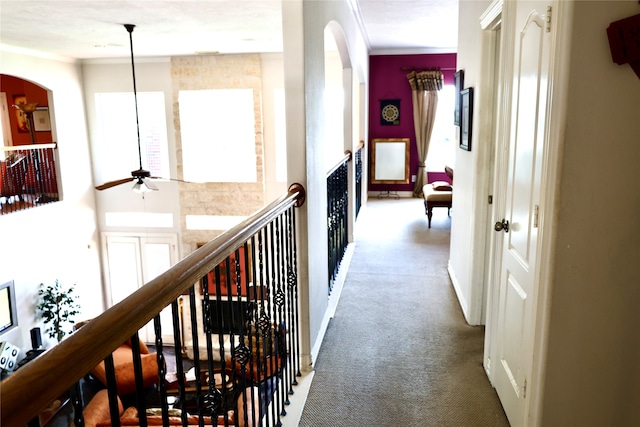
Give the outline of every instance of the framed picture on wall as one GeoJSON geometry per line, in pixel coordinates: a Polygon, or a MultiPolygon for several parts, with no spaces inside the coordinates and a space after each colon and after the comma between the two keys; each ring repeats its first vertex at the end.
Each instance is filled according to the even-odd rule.
{"type": "Polygon", "coordinates": [[[454,125],[460,126],[461,108],[461,91],[464,86],[464,70],[458,70],[454,75],[455,96],[454,113],[454,125]]]}
{"type": "Polygon", "coordinates": [[[473,88],[468,88],[461,91],[461,108],[460,131],[460,148],[467,151],[471,151],[472,131],[473,107],[473,88]]]}
{"type": "Polygon", "coordinates": [[[33,113],[33,117],[34,129],[36,132],[45,131],[51,131],[51,126],[48,107],[37,107],[33,113]]]}
{"type": "Polygon", "coordinates": [[[396,126],[400,124],[400,99],[381,99],[380,102],[380,115],[381,125],[386,126],[396,126]]]}

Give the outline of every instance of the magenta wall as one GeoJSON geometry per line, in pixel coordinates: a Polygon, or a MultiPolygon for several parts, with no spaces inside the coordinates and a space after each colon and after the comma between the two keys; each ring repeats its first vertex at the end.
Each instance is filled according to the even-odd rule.
{"type": "MultiPolygon", "coordinates": [[[[375,138],[410,138],[410,175],[416,175],[418,171],[418,158],[413,120],[413,112],[410,87],[406,76],[412,67],[416,69],[423,68],[440,67],[444,75],[445,84],[452,84],[456,67],[456,54],[426,54],[422,55],[386,55],[370,56],[369,129],[369,159],[371,159],[371,140],[375,138]],[[400,99],[400,124],[392,126],[381,125],[380,114],[380,103],[381,99],[400,99]],[[402,70],[402,68],[409,68],[409,70],[402,70]]],[[[369,184],[369,191],[413,191],[413,183],[391,185],[369,184]]]]}

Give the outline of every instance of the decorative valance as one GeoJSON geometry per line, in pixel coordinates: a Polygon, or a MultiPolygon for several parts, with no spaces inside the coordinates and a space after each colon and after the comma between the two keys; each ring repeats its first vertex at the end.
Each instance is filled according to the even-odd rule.
{"type": "Polygon", "coordinates": [[[443,73],[439,70],[429,70],[420,72],[412,71],[406,75],[412,90],[413,91],[438,91],[442,89],[443,85],[443,73]]]}

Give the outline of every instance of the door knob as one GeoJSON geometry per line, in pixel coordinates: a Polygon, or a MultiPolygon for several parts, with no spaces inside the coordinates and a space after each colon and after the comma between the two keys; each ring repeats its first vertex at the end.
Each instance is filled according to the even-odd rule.
{"type": "Polygon", "coordinates": [[[495,223],[494,227],[495,231],[497,231],[499,232],[504,230],[507,234],[509,231],[509,221],[505,219],[501,220],[503,221],[499,221],[495,223]]]}

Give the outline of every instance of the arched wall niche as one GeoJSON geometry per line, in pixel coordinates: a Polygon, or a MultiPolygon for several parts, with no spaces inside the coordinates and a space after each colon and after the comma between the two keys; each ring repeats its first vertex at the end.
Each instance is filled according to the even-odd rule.
{"type": "Polygon", "coordinates": [[[340,58],[343,68],[352,68],[351,62],[344,32],[340,24],[335,21],[330,21],[325,28],[325,52],[328,45],[335,46],[340,58]],[[329,34],[334,37],[329,38],[329,34]]]}
{"type": "Polygon", "coordinates": [[[362,82],[366,81],[362,68],[353,69],[351,57],[347,42],[347,38],[342,26],[336,20],[329,21],[324,29],[325,71],[325,86],[332,80],[339,80],[343,95],[343,104],[341,105],[340,118],[331,119],[331,114],[338,113],[331,105],[325,105],[329,127],[336,123],[341,129],[334,129],[333,134],[340,132],[339,143],[337,140],[334,146],[330,140],[326,148],[336,155],[327,157],[327,166],[333,166],[330,159],[341,158],[347,150],[353,152],[360,141],[365,141],[365,125],[366,121],[362,114],[366,109],[364,105],[366,99],[365,86],[362,82]]]}
{"type": "Polygon", "coordinates": [[[53,116],[50,103],[51,93],[48,89],[28,80],[16,76],[5,74],[0,74],[0,91],[6,97],[8,121],[11,137],[12,145],[27,145],[32,143],[30,134],[24,123],[24,115],[17,109],[12,106],[19,103],[37,103],[39,114],[46,114],[49,124],[51,125],[50,130],[39,130],[34,133],[35,143],[46,143],[53,142],[53,116]]]}
{"type": "Polygon", "coordinates": [[[343,38],[342,32],[335,29],[337,24],[331,23],[324,28],[324,105],[326,122],[324,151],[325,155],[325,169],[330,171],[344,155],[345,147],[345,138],[346,110],[349,103],[347,87],[344,76],[346,69],[340,49],[335,33],[339,35],[338,39],[343,38]]]}

